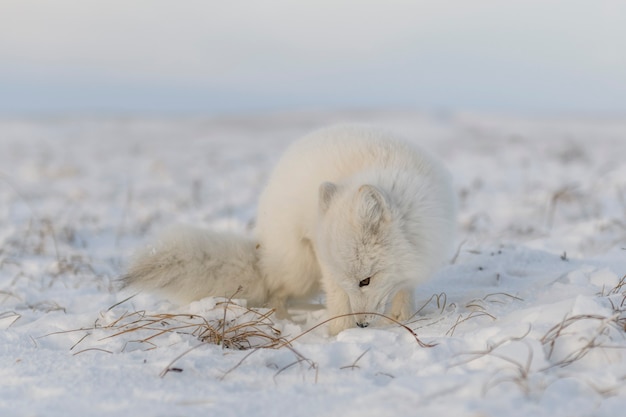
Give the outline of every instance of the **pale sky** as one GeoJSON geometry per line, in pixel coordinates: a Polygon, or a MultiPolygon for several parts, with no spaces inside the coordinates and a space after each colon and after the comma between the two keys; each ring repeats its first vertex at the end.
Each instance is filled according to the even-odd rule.
{"type": "Polygon", "coordinates": [[[0,0],[0,114],[83,113],[217,113],[351,108],[445,110],[472,110],[515,113],[561,113],[626,115],[626,2],[614,0],[454,0],[298,0],[169,0],[0,0]]]}

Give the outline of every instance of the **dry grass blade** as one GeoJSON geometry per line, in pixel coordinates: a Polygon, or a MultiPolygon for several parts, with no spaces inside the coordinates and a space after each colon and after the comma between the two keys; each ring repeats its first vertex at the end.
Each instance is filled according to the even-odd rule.
{"type": "Polygon", "coordinates": [[[385,319],[401,327],[412,335],[419,346],[424,348],[437,346],[434,344],[429,344],[422,342],[414,331],[406,325],[390,317],[383,314],[372,312],[364,312],[360,313],[351,313],[332,317],[319,323],[306,331],[291,339],[278,346],[279,348],[287,345],[291,345],[291,343],[310,332],[319,327],[326,324],[331,321],[340,318],[352,316],[360,315],[364,314],[377,316],[385,319]]]}
{"type": "Polygon", "coordinates": [[[5,328],[11,327],[14,323],[22,317],[20,314],[14,311],[5,311],[7,312],[0,313],[0,320],[4,320],[6,319],[11,320],[10,322],[5,328]]]}
{"type": "Polygon", "coordinates": [[[295,365],[305,363],[309,365],[309,370],[311,369],[315,370],[315,384],[318,380],[318,364],[307,358],[296,350],[291,345],[286,347],[295,355],[297,359],[292,363],[287,365],[281,369],[277,371],[273,378],[276,384],[276,379],[278,375],[295,365]]]}
{"type": "Polygon", "coordinates": [[[351,365],[344,366],[339,369],[352,369],[359,368],[359,366],[357,364],[360,359],[371,350],[369,348],[367,349],[359,355],[351,365]]]}
{"type": "Polygon", "coordinates": [[[74,353],[74,357],[75,356],[82,353],[90,351],[98,351],[110,354],[113,354],[113,352],[111,351],[99,348],[88,348],[74,353]]]}
{"type": "Polygon", "coordinates": [[[4,299],[1,301],[3,302],[10,298],[13,298],[17,300],[21,301],[21,298],[17,295],[12,292],[4,290],[0,290],[0,295],[5,295],[4,299]]]}
{"type": "Polygon", "coordinates": [[[86,333],[83,337],[78,340],[78,341],[69,349],[72,350],[84,340],[89,336],[90,336],[90,333],[86,333]]]}
{"type": "Polygon", "coordinates": [[[116,303],[111,306],[106,310],[107,312],[112,310],[116,307],[128,301],[136,296],[138,294],[134,294],[116,303]]]}
{"type": "MultiPolygon", "coordinates": [[[[502,296],[510,298],[517,301],[525,301],[521,298],[504,292],[497,292],[495,293],[490,293],[483,297],[483,300],[487,301],[489,298],[498,296],[502,296]]],[[[497,300],[491,300],[491,302],[502,303],[501,301],[497,300]]]]}
{"type": "Polygon", "coordinates": [[[174,372],[180,372],[183,370],[180,368],[176,368],[172,367],[172,365],[192,351],[198,348],[204,344],[199,344],[189,349],[178,356],[168,364],[160,374],[159,376],[162,378],[168,373],[173,371],[174,372]]]}
{"type": "Polygon", "coordinates": [[[464,240],[458,245],[455,253],[449,263],[451,264],[449,265],[454,265],[460,255],[462,247],[467,243],[467,240],[464,240]]]}
{"type": "Polygon", "coordinates": [[[484,356],[489,355],[493,356],[519,366],[521,368],[526,369],[530,369],[530,365],[532,360],[532,350],[526,345],[529,349],[529,357],[524,368],[516,361],[504,356],[494,353],[497,349],[506,344],[513,342],[519,342],[524,340],[531,332],[532,328],[529,326],[528,330],[520,336],[509,337],[490,345],[487,349],[479,351],[472,351],[461,354],[464,355],[473,355],[471,357],[449,366],[451,367],[460,366],[474,361],[484,356]]]}
{"type": "MultiPolygon", "coordinates": [[[[436,301],[436,305],[438,310],[440,310],[440,314],[442,314],[448,305],[447,302],[447,294],[444,292],[438,294],[434,294],[407,320],[408,323],[412,323],[419,320],[412,320],[416,317],[419,316],[422,311],[434,300],[436,301]]],[[[455,306],[452,303],[451,306],[455,306]]]]}
{"type": "Polygon", "coordinates": [[[66,313],[66,308],[60,305],[56,302],[51,300],[45,300],[47,301],[42,301],[32,304],[26,305],[33,310],[48,313],[55,311],[61,311],[66,313]]]}
{"type": "Polygon", "coordinates": [[[224,380],[226,376],[243,364],[244,361],[254,353],[261,349],[259,348],[255,348],[248,353],[234,366],[226,371],[220,378],[220,380],[224,380]]]}
{"type": "Polygon", "coordinates": [[[624,275],[620,280],[615,287],[610,290],[608,294],[611,295],[623,294],[623,290],[626,285],[626,275],[624,275]]]}
{"type": "Polygon", "coordinates": [[[471,319],[476,318],[483,316],[487,316],[491,318],[491,319],[495,321],[496,317],[489,313],[485,311],[473,311],[465,318],[461,313],[458,317],[455,323],[446,333],[447,336],[453,336],[456,329],[459,325],[471,319]]]}

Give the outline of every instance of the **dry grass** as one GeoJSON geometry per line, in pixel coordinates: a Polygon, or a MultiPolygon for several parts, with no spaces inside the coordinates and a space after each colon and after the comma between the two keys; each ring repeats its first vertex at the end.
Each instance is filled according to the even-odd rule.
{"type": "MultiPolygon", "coordinates": [[[[582,360],[592,353],[597,354],[586,366],[592,364],[597,360],[603,360],[610,364],[616,358],[609,353],[616,350],[626,350],[626,275],[612,289],[603,289],[597,297],[605,297],[612,308],[612,314],[579,314],[565,317],[546,331],[543,335],[533,336],[527,340],[532,331],[532,325],[520,336],[506,338],[498,342],[489,344],[485,349],[461,353],[449,367],[461,366],[488,357],[503,362],[505,366],[496,366],[496,372],[483,383],[482,395],[503,383],[513,383],[528,397],[534,392],[540,392],[547,387],[543,385],[548,381],[561,378],[563,374],[559,370],[582,360]],[[542,344],[546,361],[550,364],[532,369],[534,354],[531,346],[535,339],[542,344]],[[499,348],[512,344],[518,344],[525,347],[528,353],[515,356],[500,353],[499,348]],[[530,378],[541,373],[543,378],[536,379],[530,378]]],[[[494,293],[468,303],[468,307],[475,309],[478,314],[486,314],[483,301],[494,302],[498,299],[504,297],[516,300],[520,299],[505,293],[494,293]]],[[[584,378],[584,382],[602,397],[614,396],[621,388],[617,386],[599,386],[584,378]]],[[[466,317],[460,316],[456,324],[446,333],[451,335],[458,324],[473,317],[471,313],[466,317]]]]}
{"type": "Polygon", "coordinates": [[[263,313],[228,302],[217,304],[224,308],[224,318],[209,320],[202,316],[193,314],[148,314],[144,311],[125,313],[113,322],[101,327],[114,333],[100,340],[104,340],[120,336],[140,333],[148,335],[131,341],[152,347],[156,347],[153,341],[163,335],[174,333],[188,335],[204,343],[219,345],[225,348],[243,350],[258,347],[270,348],[278,346],[285,341],[280,335],[280,331],[274,327],[274,323],[269,318],[273,311],[263,313]],[[237,314],[235,318],[227,318],[233,313],[237,314]]]}
{"type": "Polygon", "coordinates": [[[566,337],[575,337],[581,346],[575,349],[559,358],[551,365],[547,369],[554,367],[565,367],[583,358],[595,348],[614,349],[626,349],[626,346],[612,345],[607,345],[606,340],[610,338],[608,332],[609,327],[613,327],[623,331],[623,326],[620,326],[619,321],[620,313],[610,316],[583,314],[564,318],[561,322],[552,327],[539,341],[547,348],[547,359],[552,359],[557,343],[562,339],[566,337]],[[586,334],[574,328],[576,326],[590,327],[586,334]]]}
{"type": "MultiPolygon", "coordinates": [[[[255,348],[276,348],[289,342],[281,334],[270,318],[272,310],[262,313],[256,310],[240,306],[229,299],[218,303],[212,313],[212,320],[197,314],[150,313],[143,311],[125,312],[107,323],[102,316],[95,321],[93,328],[84,328],[67,331],[51,333],[45,336],[63,333],[76,332],[88,332],[69,349],[73,350],[94,334],[102,335],[96,341],[101,342],[120,337],[128,338],[123,346],[122,352],[130,345],[142,345],[147,351],[158,347],[156,341],[163,336],[174,334],[188,336],[203,343],[219,345],[224,348],[240,350],[255,348]]],[[[93,348],[76,351],[75,355],[79,354],[93,348]]]]}
{"type": "Polygon", "coordinates": [[[2,328],[5,329],[12,326],[15,322],[21,318],[21,314],[18,313],[14,311],[7,311],[0,313],[0,323],[2,323],[2,328]]]}
{"type": "Polygon", "coordinates": [[[494,321],[498,318],[488,310],[491,304],[506,304],[511,301],[523,301],[522,298],[503,292],[490,293],[481,298],[473,299],[461,306],[449,301],[447,293],[443,292],[438,294],[434,294],[418,309],[414,315],[410,317],[406,324],[415,330],[432,326],[439,323],[453,321],[452,325],[445,333],[446,336],[453,336],[458,326],[471,320],[482,317],[487,317],[494,321]],[[438,315],[434,317],[418,317],[431,303],[435,305],[438,315]],[[415,327],[416,322],[421,324],[415,327]]]}
{"type": "Polygon", "coordinates": [[[580,360],[596,348],[606,349],[626,349],[626,312],[626,276],[623,276],[614,287],[607,291],[603,290],[598,296],[606,298],[612,309],[612,314],[608,315],[598,314],[582,314],[566,317],[559,323],[550,328],[540,340],[547,350],[547,358],[551,359],[555,351],[555,347],[563,338],[575,338],[580,346],[557,360],[549,367],[564,367],[580,360]],[[620,338],[620,343],[615,344],[615,337],[620,338]]]}
{"type": "Polygon", "coordinates": [[[489,346],[485,350],[468,352],[463,354],[470,357],[466,358],[450,365],[450,367],[461,366],[488,356],[499,359],[507,364],[508,368],[501,368],[498,373],[485,383],[482,390],[483,397],[490,390],[502,383],[509,382],[516,384],[525,395],[529,395],[531,391],[531,385],[529,381],[529,377],[531,373],[531,367],[533,360],[533,352],[529,345],[525,343],[524,339],[531,333],[531,327],[523,335],[506,338],[489,346]],[[521,358],[515,358],[499,353],[498,349],[504,345],[517,342],[522,343],[526,346],[528,353],[525,359],[521,358]],[[500,375],[505,372],[507,375],[500,375]]]}
{"type": "MultiPolygon", "coordinates": [[[[545,357],[551,364],[532,370],[534,355],[531,346],[532,340],[525,340],[532,330],[531,325],[523,335],[516,337],[509,337],[490,345],[483,350],[466,352],[462,353],[449,367],[462,366],[487,357],[496,359],[504,363],[504,366],[496,367],[496,371],[484,383],[482,390],[483,396],[496,387],[504,383],[511,383],[518,387],[523,394],[528,397],[534,392],[545,390],[540,381],[550,381],[546,377],[561,378],[562,374],[551,372],[555,368],[564,368],[581,360],[591,352],[598,349],[604,352],[616,349],[626,349],[624,343],[616,343],[608,333],[608,327],[622,330],[617,321],[617,315],[610,316],[594,315],[576,315],[571,317],[567,317],[547,331],[539,340],[544,347],[545,357]],[[518,357],[500,353],[499,349],[504,345],[517,344],[526,347],[527,353],[524,358],[522,354],[518,357]],[[555,346],[562,341],[569,351],[561,351],[559,355],[555,355],[555,346]],[[530,377],[542,373],[544,377],[538,380],[530,377]],[[583,328],[574,329],[575,325],[583,328]]],[[[600,395],[607,397],[612,395],[619,389],[615,387],[599,387],[594,385],[589,381],[582,379],[600,395]]]]}
{"type": "MultiPolygon", "coordinates": [[[[295,360],[277,371],[274,378],[295,365],[304,365],[315,372],[317,381],[317,364],[298,352],[292,344],[296,340],[333,320],[353,314],[344,315],[330,318],[291,338],[284,337],[272,320],[273,310],[261,311],[236,304],[231,297],[216,304],[206,315],[178,313],[149,313],[145,311],[126,311],[112,319],[106,319],[110,314],[104,314],[94,322],[93,327],[51,333],[41,337],[78,332],[86,333],[69,348],[75,355],[96,351],[111,354],[115,352],[108,347],[88,346],[78,350],[82,346],[95,339],[99,344],[116,339],[123,338],[122,352],[139,347],[148,350],[156,349],[171,335],[179,335],[201,342],[174,358],[161,373],[161,378],[171,372],[182,372],[181,368],[174,366],[177,361],[194,350],[207,344],[218,345],[225,349],[250,350],[238,363],[222,375],[222,379],[240,366],[249,356],[262,349],[289,349],[295,356],[295,360]]],[[[418,346],[425,348],[435,346],[421,341],[414,330],[390,317],[375,313],[368,313],[385,319],[411,334],[418,346]]],[[[130,297],[109,308],[109,313],[131,298],[130,297]]],[[[356,363],[367,351],[350,366],[356,368],[356,363]]],[[[8,318],[14,319],[12,315],[0,318],[8,318]]]]}

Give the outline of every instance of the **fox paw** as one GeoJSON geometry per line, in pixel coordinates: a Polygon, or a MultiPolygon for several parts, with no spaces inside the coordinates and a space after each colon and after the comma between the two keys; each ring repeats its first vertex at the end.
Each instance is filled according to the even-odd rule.
{"type": "Polygon", "coordinates": [[[329,332],[331,336],[335,336],[342,331],[355,326],[355,322],[353,317],[339,317],[334,319],[329,322],[329,332]]]}
{"type": "Polygon", "coordinates": [[[403,322],[407,320],[411,317],[411,309],[405,306],[402,306],[402,307],[396,310],[395,309],[391,311],[390,317],[399,322],[403,322]]]}
{"type": "Polygon", "coordinates": [[[407,320],[412,316],[413,308],[411,293],[407,291],[399,291],[393,299],[390,311],[390,317],[399,322],[403,322],[407,320]]]}

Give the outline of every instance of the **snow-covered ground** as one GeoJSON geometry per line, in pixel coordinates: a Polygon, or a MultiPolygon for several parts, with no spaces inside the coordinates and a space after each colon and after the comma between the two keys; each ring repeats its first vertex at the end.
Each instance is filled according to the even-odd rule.
{"type": "MultiPolygon", "coordinates": [[[[352,416],[413,415],[474,416],[618,416],[626,407],[626,297],[626,186],[626,121],[521,119],[472,115],[429,116],[406,112],[373,113],[359,112],[338,114],[310,113],[215,119],[25,119],[0,121],[0,416],[102,416],[119,415],[172,416],[217,415],[352,416]],[[391,128],[438,154],[454,174],[460,201],[458,255],[434,279],[417,290],[419,312],[407,325],[427,347],[421,346],[407,328],[392,326],[350,330],[329,338],[323,326],[302,334],[326,318],[324,309],[293,306],[293,322],[243,315],[240,333],[250,330],[246,323],[257,320],[256,330],[285,342],[302,335],[288,346],[272,349],[239,350],[201,342],[192,334],[204,318],[216,326],[246,311],[211,298],[179,307],[152,295],[116,291],[116,282],[134,248],[143,246],[151,234],[177,222],[248,233],[253,226],[257,198],[273,164],[290,141],[317,127],[340,121],[366,122],[391,128]],[[150,328],[136,330],[142,319],[160,317],[150,328]]],[[[263,344],[263,335],[248,341],[263,344]]]]}

